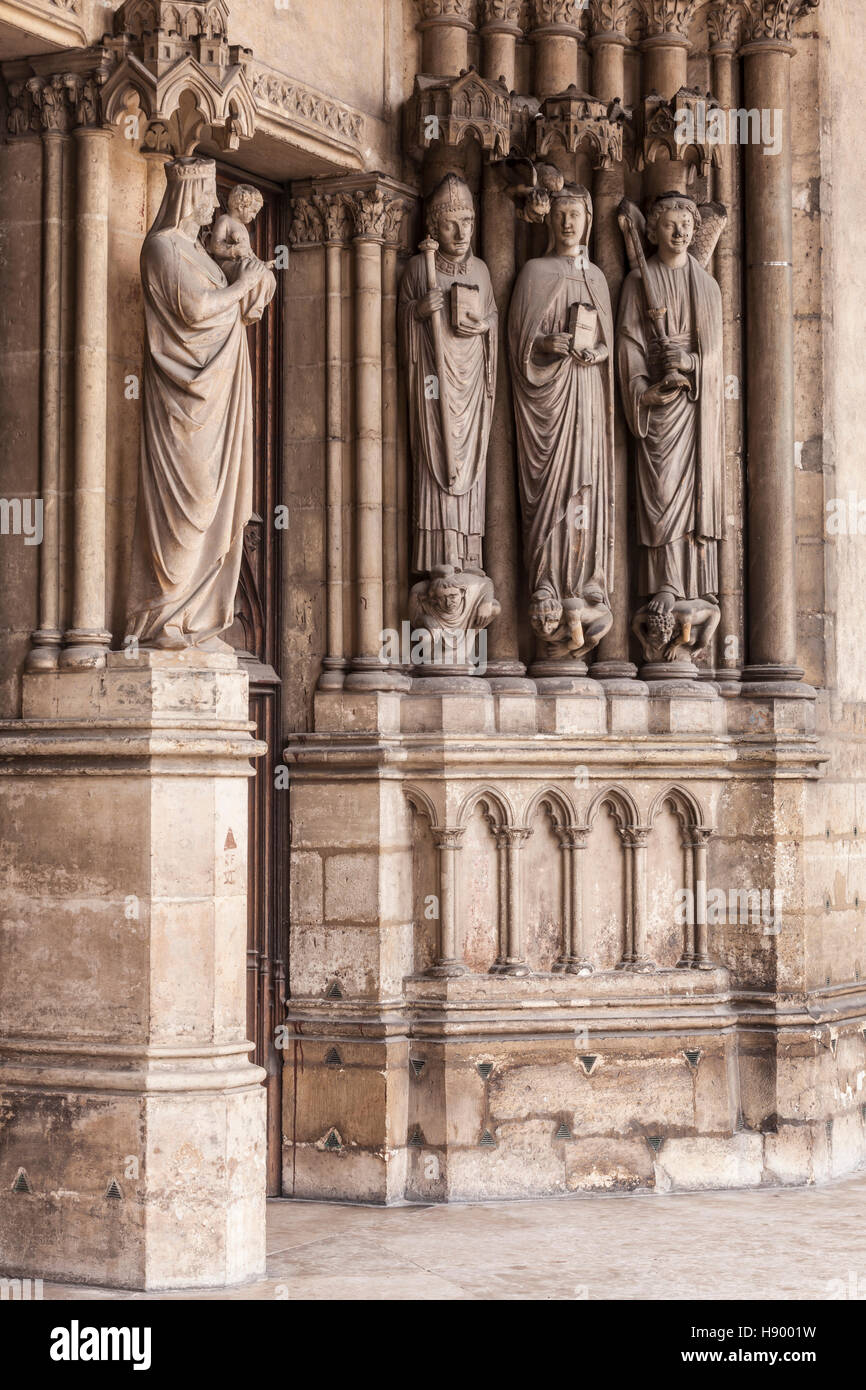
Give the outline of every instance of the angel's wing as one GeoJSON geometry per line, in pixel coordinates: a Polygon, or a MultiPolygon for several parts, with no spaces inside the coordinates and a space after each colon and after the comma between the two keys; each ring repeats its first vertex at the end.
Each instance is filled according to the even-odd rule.
{"type": "Polygon", "coordinates": [[[690,251],[702,266],[706,268],[727,222],[727,209],[720,203],[714,202],[699,206],[702,222],[695,232],[690,251]]]}

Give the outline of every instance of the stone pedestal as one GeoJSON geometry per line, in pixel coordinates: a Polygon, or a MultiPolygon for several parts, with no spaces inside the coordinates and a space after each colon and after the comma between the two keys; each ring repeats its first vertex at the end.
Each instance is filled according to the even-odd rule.
{"type": "Polygon", "coordinates": [[[468,1200],[561,1194],[581,1189],[689,1189],[809,1181],[855,1168],[866,1150],[859,1100],[865,1056],[862,988],[818,988],[809,973],[815,937],[809,904],[820,878],[807,840],[808,806],[825,758],[805,717],[809,700],[722,700],[712,682],[634,682],[627,698],[590,681],[597,691],[381,695],[319,692],[315,729],[285,750],[292,777],[291,997],[286,1022],[284,1192],[288,1196],[383,1202],[468,1200]]]}
{"type": "Polygon", "coordinates": [[[265,1098],[261,1069],[249,1062],[245,1010],[247,804],[251,759],[265,750],[249,734],[247,676],[232,656],[143,652],[133,659],[110,652],[106,669],[25,675],[22,720],[0,726],[0,792],[7,888],[0,934],[0,1218],[3,1274],[142,1289],[223,1286],[262,1274],[264,1267],[265,1173],[265,1098]]]}

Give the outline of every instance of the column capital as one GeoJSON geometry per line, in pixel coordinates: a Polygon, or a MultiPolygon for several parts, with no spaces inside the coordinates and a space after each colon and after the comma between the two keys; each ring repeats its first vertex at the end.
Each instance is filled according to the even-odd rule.
{"type": "Polygon", "coordinates": [[[530,6],[531,26],[531,35],[532,39],[553,35],[583,39],[582,20],[585,9],[584,0],[531,0],[530,6]]]}
{"type": "Polygon", "coordinates": [[[98,72],[58,72],[9,78],[7,82],[9,97],[7,128],[11,137],[34,133],[65,135],[78,128],[107,129],[104,123],[101,97],[102,75],[98,72]]]}
{"type": "Polygon", "coordinates": [[[623,844],[634,849],[646,849],[650,831],[650,827],[628,824],[617,828],[623,844]]]}
{"type": "Polygon", "coordinates": [[[482,36],[493,34],[509,34],[517,37],[522,34],[520,19],[523,7],[522,0],[481,0],[479,15],[482,36]]]}
{"type": "Polygon", "coordinates": [[[500,824],[495,829],[495,834],[499,843],[508,847],[517,848],[525,842],[532,833],[531,827],[500,824]]]}
{"type": "Polygon", "coordinates": [[[629,41],[627,31],[631,29],[637,13],[635,0],[588,0],[587,10],[591,47],[604,42],[617,42],[625,46],[629,41]]]}
{"type": "Polygon", "coordinates": [[[689,45],[689,32],[699,0],[638,0],[643,18],[645,31],[644,44],[656,44],[662,42],[679,46],[689,45]]]}
{"type": "Polygon", "coordinates": [[[473,29],[472,14],[472,0],[416,0],[416,7],[419,13],[419,19],[416,27],[422,30],[429,27],[442,24],[469,30],[473,29]]]}
{"type": "Polygon", "coordinates": [[[751,51],[753,45],[792,45],[793,29],[798,20],[818,7],[819,0],[745,0],[744,51],[751,51]]]}
{"type": "Polygon", "coordinates": [[[585,850],[590,832],[589,827],[573,823],[557,823],[554,828],[562,848],[572,850],[585,850]]]}
{"type": "Polygon", "coordinates": [[[388,178],[375,174],[341,177],[324,181],[310,181],[295,185],[291,206],[290,242],[298,251],[324,244],[346,244],[351,240],[366,239],[395,244],[399,242],[405,213],[411,208],[417,196],[408,185],[398,184],[388,178]]]}
{"type": "Polygon", "coordinates": [[[707,12],[707,22],[711,55],[735,52],[741,39],[745,18],[743,0],[713,0],[707,12]]]}
{"type": "Polygon", "coordinates": [[[441,850],[446,849],[459,850],[462,846],[462,842],[466,827],[432,827],[431,832],[436,847],[441,850]]]}

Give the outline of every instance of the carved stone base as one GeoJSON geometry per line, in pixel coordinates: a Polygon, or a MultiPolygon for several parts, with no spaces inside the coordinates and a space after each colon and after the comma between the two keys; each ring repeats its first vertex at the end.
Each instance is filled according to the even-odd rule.
{"type": "Polygon", "coordinates": [[[518,978],[526,978],[533,973],[524,961],[505,959],[495,961],[488,970],[491,975],[508,976],[518,978]]]}
{"type": "Polygon", "coordinates": [[[354,658],[343,682],[344,689],[362,691],[408,691],[411,687],[411,680],[397,667],[385,665],[374,658],[360,658],[354,658]]]}
{"type": "Polygon", "coordinates": [[[566,974],[587,977],[594,973],[594,966],[587,960],[576,957],[568,956],[556,961],[552,967],[555,974],[566,974]]]}
{"type": "Polygon", "coordinates": [[[639,669],[639,678],[646,682],[692,681],[697,682],[699,674],[697,666],[690,660],[681,659],[673,662],[656,662],[646,663],[639,669]]]}
{"type": "Polygon", "coordinates": [[[292,782],[291,998],[284,1115],[286,1191],[304,1197],[383,1202],[531,1197],[593,1189],[679,1189],[809,1181],[817,1173],[850,1171],[866,1157],[862,1119],[844,1098],[866,1065],[866,989],[858,984],[811,990],[802,967],[813,922],[807,904],[828,861],[813,869],[805,808],[824,760],[813,734],[791,722],[810,702],[723,700],[704,681],[680,695],[670,681],[623,699],[589,679],[597,694],[484,692],[458,695],[317,693],[316,728],[284,751],[292,782]],[[738,913],[737,892],[769,891],[786,884],[783,936],[738,913]],[[801,1108],[804,1083],[820,1085],[821,1114],[804,1127],[801,1108]],[[352,1081],[336,1090],[324,1075],[335,1046],[352,1081]],[[840,1030],[835,1053],[817,1034],[829,1025],[840,1030]],[[761,717],[730,731],[725,720],[751,712],[761,717]]]}
{"type": "Polygon", "coordinates": [[[105,668],[25,674],[22,718],[0,728],[0,817],[5,827],[6,925],[0,924],[0,1112],[15,1118],[4,1130],[0,1203],[2,1273],[141,1290],[231,1285],[265,1272],[265,1095],[246,1035],[245,956],[247,929],[246,872],[250,758],[266,752],[249,734],[248,679],[233,655],[142,651],[133,659],[109,652],[105,668]],[[26,1191],[12,1190],[21,1169],[26,1191]]]}

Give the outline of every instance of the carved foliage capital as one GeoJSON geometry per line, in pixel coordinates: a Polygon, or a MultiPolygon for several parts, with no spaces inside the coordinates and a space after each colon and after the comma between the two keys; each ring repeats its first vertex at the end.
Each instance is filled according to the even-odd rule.
{"type": "Polygon", "coordinates": [[[461,848],[465,827],[434,827],[431,834],[438,849],[458,850],[461,848]]]}
{"type": "Polygon", "coordinates": [[[568,26],[577,30],[580,26],[583,14],[586,7],[582,0],[532,0],[531,11],[534,28],[540,28],[551,26],[568,26]]]}
{"type": "Polygon", "coordinates": [[[522,5],[522,0],[481,0],[479,16],[481,23],[486,26],[505,25],[515,27],[519,27],[522,5]]]}
{"type": "Polygon", "coordinates": [[[747,0],[747,9],[746,38],[752,41],[771,40],[790,42],[793,35],[793,27],[800,18],[818,7],[819,0],[747,0]]]}
{"type": "Polygon", "coordinates": [[[646,36],[651,37],[663,35],[673,35],[687,40],[697,6],[698,0],[639,0],[645,23],[646,36]]]}
{"type": "Polygon", "coordinates": [[[736,44],[742,31],[744,20],[745,0],[713,0],[707,12],[708,33],[711,45],[736,44]]]}
{"type": "Polygon", "coordinates": [[[355,191],[347,196],[347,206],[353,221],[355,238],[384,239],[387,213],[387,204],[384,191],[377,185],[369,189],[355,191]]]}
{"type": "Polygon", "coordinates": [[[348,239],[351,229],[351,217],[344,194],[327,194],[315,193],[312,197],[312,204],[319,217],[322,239],[326,242],[344,243],[348,239]]]}
{"type": "Polygon", "coordinates": [[[588,0],[587,10],[590,30],[591,34],[625,34],[634,12],[634,0],[588,0]]]}
{"type": "Polygon", "coordinates": [[[314,246],[323,243],[346,243],[353,237],[380,240],[393,245],[399,240],[402,220],[407,207],[406,200],[391,194],[387,188],[374,184],[371,188],[351,191],[339,190],[314,190],[308,195],[293,198],[291,206],[290,242],[296,247],[314,246]]]}
{"type": "Polygon", "coordinates": [[[6,127],[11,135],[21,135],[33,131],[65,133],[77,127],[99,127],[102,123],[100,84],[95,74],[57,73],[49,76],[33,76],[25,80],[9,82],[9,99],[6,127]]]}
{"type": "Polygon", "coordinates": [[[472,16],[472,0],[416,0],[416,5],[421,21],[434,21],[447,22],[451,20],[459,21],[463,24],[470,24],[472,16]]]}

